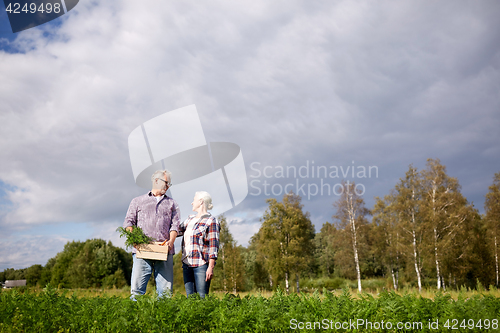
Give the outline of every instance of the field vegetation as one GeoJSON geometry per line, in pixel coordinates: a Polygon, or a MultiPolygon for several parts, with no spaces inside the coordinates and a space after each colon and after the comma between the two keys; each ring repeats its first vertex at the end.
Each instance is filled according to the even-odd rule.
{"type": "Polygon", "coordinates": [[[49,286],[37,292],[28,288],[0,292],[0,302],[2,309],[0,316],[0,332],[288,332],[298,328],[307,332],[331,330],[343,332],[449,332],[452,328],[456,332],[498,332],[498,319],[500,312],[500,299],[489,292],[458,292],[456,300],[448,293],[436,292],[431,299],[414,294],[399,294],[393,291],[384,291],[375,296],[363,292],[354,298],[348,288],[338,292],[323,291],[310,294],[286,294],[280,288],[268,297],[257,295],[209,294],[206,299],[199,299],[198,294],[187,298],[179,292],[171,298],[159,299],[152,295],[145,295],[135,302],[126,297],[111,294],[83,296],[69,290],[58,290],[49,286]]]}

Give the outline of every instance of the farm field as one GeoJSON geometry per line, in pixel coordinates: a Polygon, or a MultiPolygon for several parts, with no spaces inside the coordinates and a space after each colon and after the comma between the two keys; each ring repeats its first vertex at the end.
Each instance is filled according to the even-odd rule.
{"type": "Polygon", "coordinates": [[[291,331],[318,332],[330,331],[349,332],[499,332],[500,300],[496,291],[465,291],[450,293],[428,293],[423,296],[412,293],[399,293],[384,291],[377,294],[364,293],[358,294],[348,290],[319,293],[286,295],[280,291],[270,294],[249,293],[238,295],[215,293],[202,300],[195,296],[188,299],[179,292],[170,299],[158,299],[149,294],[134,302],[128,299],[128,290],[59,290],[49,287],[41,290],[29,289],[0,291],[0,332],[287,332],[291,331]]]}

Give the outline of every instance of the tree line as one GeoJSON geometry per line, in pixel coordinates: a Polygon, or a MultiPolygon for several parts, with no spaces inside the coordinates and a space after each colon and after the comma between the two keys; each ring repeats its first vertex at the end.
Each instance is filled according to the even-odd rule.
{"type": "Polygon", "coordinates": [[[48,261],[45,266],[39,265],[35,265],[22,269],[7,269],[0,273],[0,281],[10,280],[27,279],[27,286],[45,286],[49,284],[56,287],[63,288],[89,288],[93,287],[112,288],[112,287],[121,288],[130,284],[130,280],[132,263],[132,257],[128,252],[121,248],[113,246],[111,242],[107,242],[101,239],[89,239],[84,242],[76,241],[68,242],[62,251],[48,261]]]}
{"type": "MultiPolygon", "coordinates": [[[[461,187],[457,179],[448,175],[445,166],[437,159],[428,159],[426,166],[422,171],[412,166],[385,197],[376,197],[374,206],[371,210],[366,208],[363,197],[357,192],[355,182],[342,181],[343,191],[338,200],[332,203],[334,213],[331,222],[325,222],[317,234],[307,212],[303,212],[300,196],[293,193],[286,194],[281,202],[274,199],[267,199],[268,207],[262,218],[260,230],[251,239],[248,248],[236,247],[233,239],[229,236],[227,249],[237,248],[222,265],[216,264],[225,274],[216,276],[220,288],[227,291],[233,291],[258,288],[271,290],[280,285],[288,292],[294,283],[296,292],[300,291],[300,281],[318,280],[332,278],[343,278],[357,281],[357,290],[362,291],[362,279],[387,279],[392,289],[397,290],[403,285],[417,288],[432,287],[439,289],[483,286],[499,286],[498,248],[500,241],[500,173],[496,174],[486,196],[484,216],[461,194],[461,187]],[[233,267],[227,270],[226,265],[233,267]]],[[[227,227],[223,218],[223,229],[227,227]]]]}
{"type": "MultiPolygon", "coordinates": [[[[285,194],[281,202],[273,198],[267,200],[268,206],[262,218],[260,230],[251,237],[248,248],[238,245],[231,234],[225,216],[218,217],[221,225],[219,256],[210,289],[234,292],[257,289],[272,290],[280,286],[287,292],[300,290],[311,281],[325,281],[329,279],[347,279],[356,281],[358,290],[362,291],[362,279],[385,279],[391,288],[397,290],[406,285],[417,288],[432,287],[439,289],[467,287],[474,288],[479,284],[486,286],[499,284],[498,248],[500,241],[500,172],[495,175],[486,195],[485,214],[481,215],[463,195],[458,180],[448,175],[445,166],[437,159],[428,159],[425,169],[419,170],[411,165],[387,196],[376,197],[373,209],[366,208],[363,197],[357,193],[353,182],[342,181],[343,191],[338,200],[332,203],[333,212],[332,221],[324,223],[320,231],[316,233],[308,212],[304,212],[300,196],[293,193],[285,194]]],[[[47,262],[46,266],[36,265],[20,270],[8,269],[0,273],[0,280],[26,278],[28,285],[51,285],[72,288],[99,287],[122,287],[130,283],[132,258],[125,250],[115,247],[109,242],[94,239],[83,242],[68,242],[62,252],[47,262]]],[[[174,256],[174,289],[182,288],[182,269],[180,253],[174,256]]]]}

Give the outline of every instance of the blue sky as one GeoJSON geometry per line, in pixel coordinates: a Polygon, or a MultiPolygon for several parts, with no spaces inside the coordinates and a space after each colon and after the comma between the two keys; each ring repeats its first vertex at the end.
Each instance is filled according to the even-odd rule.
{"type": "MultiPolygon", "coordinates": [[[[500,3],[481,1],[338,1],[334,2],[306,1],[215,1],[203,3],[192,1],[156,1],[153,8],[131,0],[81,1],[71,12],[52,22],[15,34],[4,31],[5,21],[0,21],[0,223],[0,269],[43,264],[59,252],[67,241],[101,238],[123,245],[115,230],[122,222],[131,199],[145,192],[134,183],[127,146],[128,134],[140,124],[165,112],[196,103],[206,140],[237,143],[241,148],[248,175],[254,186],[263,186],[265,180],[276,190],[289,184],[321,185],[321,178],[265,177],[262,171],[311,164],[328,167],[377,166],[378,177],[350,179],[364,185],[366,206],[371,209],[375,196],[385,196],[412,164],[422,170],[428,158],[439,158],[451,176],[457,177],[468,200],[483,213],[484,197],[495,173],[500,171],[500,3]]],[[[226,213],[235,239],[244,246],[257,230],[268,198],[283,195],[249,195],[241,204],[226,213]]],[[[332,195],[314,195],[302,200],[317,230],[334,214],[332,203],[338,198],[332,195]]],[[[323,179],[333,187],[340,178],[323,179]]]]}

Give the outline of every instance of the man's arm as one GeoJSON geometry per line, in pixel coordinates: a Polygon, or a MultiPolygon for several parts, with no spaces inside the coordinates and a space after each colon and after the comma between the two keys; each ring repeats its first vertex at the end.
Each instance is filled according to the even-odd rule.
{"type": "Polygon", "coordinates": [[[169,229],[169,234],[168,241],[166,241],[165,245],[169,246],[169,251],[173,250],[175,240],[178,235],[179,231],[180,217],[180,210],[175,200],[172,200],[171,215],[170,214],[171,217],[169,229]]]}
{"type": "Polygon", "coordinates": [[[175,231],[175,235],[173,238],[175,241],[175,238],[181,235],[182,235],[181,228],[180,214],[180,210],[178,205],[175,200],[173,202],[171,216],[170,235],[170,239],[172,239],[172,232],[175,231]]]}
{"type": "Polygon", "coordinates": [[[133,227],[137,226],[137,211],[138,207],[137,200],[133,199],[130,204],[124,221],[123,226],[126,230],[131,231],[132,231],[133,227]]]}
{"type": "Polygon", "coordinates": [[[169,236],[169,241],[165,244],[169,246],[169,249],[172,249],[174,247],[174,243],[177,236],[177,231],[173,230],[171,230],[169,236]]]}

